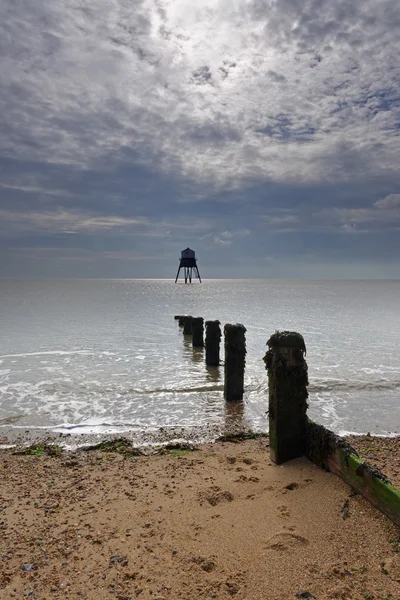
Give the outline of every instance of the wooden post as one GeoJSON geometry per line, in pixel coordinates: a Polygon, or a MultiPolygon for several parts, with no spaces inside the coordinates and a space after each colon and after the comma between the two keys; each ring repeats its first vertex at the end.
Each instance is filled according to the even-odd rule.
{"type": "Polygon", "coordinates": [[[220,321],[216,320],[214,321],[206,321],[205,326],[206,324],[205,347],[206,345],[206,366],[218,366],[220,363],[220,344],[221,334],[220,321]]]}
{"type": "Polygon", "coordinates": [[[224,372],[225,376],[224,383],[224,396],[227,401],[239,401],[243,399],[244,385],[245,353],[246,355],[245,334],[246,330],[244,326],[240,324],[232,325],[227,323],[224,328],[225,344],[225,365],[224,372]]]}
{"type": "Polygon", "coordinates": [[[204,319],[201,317],[192,317],[192,343],[193,347],[203,347],[204,345],[203,337],[204,331],[204,319]]]}
{"type": "Polygon", "coordinates": [[[180,315],[176,315],[175,314],[174,319],[178,321],[179,327],[183,327],[184,326],[184,322],[185,316],[180,315]]]}
{"type": "Polygon", "coordinates": [[[285,331],[277,332],[271,336],[267,343],[269,349],[264,358],[268,372],[269,386],[269,422],[270,456],[274,463],[280,464],[303,455],[305,451],[307,418],[306,414],[308,393],[307,389],[308,381],[308,373],[307,364],[304,357],[306,350],[303,337],[296,332],[285,331]]]}
{"type": "Polygon", "coordinates": [[[343,439],[324,427],[307,420],[307,440],[305,452],[307,457],[318,466],[331,472],[338,476],[368,500],[374,506],[385,514],[400,527],[400,491],[393,486],[385,475],[378,469],[361,460],[354,449],[343,439]]]}
{"type": "Polygon", "coordinates": [[[192,316],[184,316],[183,325],[183,335],[192,335],[192,316]]]}

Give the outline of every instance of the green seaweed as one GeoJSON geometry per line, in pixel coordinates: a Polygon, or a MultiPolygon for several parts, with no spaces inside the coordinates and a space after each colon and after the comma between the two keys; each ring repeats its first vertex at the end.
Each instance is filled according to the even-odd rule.
{"type": "Polygon", "coordinates": [[[195,451],[199,449],[191,444],[183,443],[171,443],[166,445],[160,446],[156,448],[156,453],[160,455],[183,456],[195,451]]]}
{"type": "Polygon", "coordinates": [[[342,438],[341,438],[334,433],[323,426],[316,423],[309,419],[307,419],[306,432],[306,444],[305,453],[308,458],[313,462],[324,469],[328,471],[327,460],[328,458],[336,448],[342,448],[349,455],[353,455],[358,457],[356,450],[342,438]]]}
{"type": "Polygon", "coordinates": [[[228,432],[221,436],[217,438],[217,442],[222,442],[239,443],[245,440],[267,438],[268,434],[264,432],[255,432],[250,431],[246,432],[228,432]]]}
{"type": "Polygon", "coordinates": [[[11,454],[18,455],[28,455],[35,456],[39,457],[44,455],[54,457],[59,457],[63,453],[63,449],[59,446],[55,444],[49,444],[37,443],[21,449],[16,450],[11,454]]]}
{"type": "Polygon", "coordinates": [[[133,447],[131,443],[128,439],[124,438],[119,438],[112,440],[106,440],[94,445],[88,446],[81,449],[84,451],[90,451],[94,450],[106,453],[117,453],[122,454],[125,456],[141,456],[142,452],[138,449],[133,447]]]}

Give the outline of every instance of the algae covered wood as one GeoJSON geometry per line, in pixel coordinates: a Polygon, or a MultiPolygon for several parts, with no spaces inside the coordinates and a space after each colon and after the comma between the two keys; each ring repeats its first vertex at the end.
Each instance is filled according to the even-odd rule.
{"type": "Polygon", "coordinates": [[[183,335],[192,335],[192,316],[184,316],[183,319],[183,335]]]}
{"type": "Polygon", "coordinates": [[[205,341],[206,353],[206,366],[218,366],[220,363],[220,346],[221,334],[220,321],[216,320],[214,321],[206,321],[205,325],[206,327],[205,341]]]}
{"type": "Polygon", "coordinates": [[[178,321],[179,327],[183,327],[184,325],[185,315],[176,315],[175,314],[174,319],[178,321]]]}
{"type": "Polygon", "coordinates": [[[367,499],[370,503],[387,516],[395,523],[400,526],[400,491],[392,485],[386,476],[378,469],[361,460],[354,449],[344,440],[329,430],[309,420],[307,424],[307,432],[306,455],[314,463],[338,476],[354,489],[367,499]]]}
{"type": "Polygon", "coordinates": [[[204,319],[201,317],[193,317],[191,322],[192,328],[192,343],[193,347],[204,347],[204,319]]]}
{"type": "Polygon", "coordinates": [[[272,335],[267,343],[269,349],[264,357],[269,381],[269,425],[270,453],[271,459],[278,465],[303,455],[305,448],[307,418],[306,414],[308,393],[307,389],[308,381],[308,375],[307,364],[304,357],[306,350],[303,337],[299,333],[288,331],[281,331],[272,335]]]}
{"type": "Polygon", "coordinates": [[[241,324],[232,325],[227,323],[224,327],[225,345],[224,385],[224,398],[228,401],[242,401],[244,392],[244,376],[246,348],[245,336],[246,328],[241,324]]]}

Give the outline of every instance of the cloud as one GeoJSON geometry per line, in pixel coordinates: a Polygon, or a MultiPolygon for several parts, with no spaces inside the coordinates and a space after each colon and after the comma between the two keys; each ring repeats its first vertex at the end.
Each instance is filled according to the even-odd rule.
{"type": "MultiPolygon", "coordinates": [[[[180,250],[190,244],[209,261],[216,255],[247,264],[256,256],[274,256],[285,250],[296,258],[299,247],[311,246],[312,253],[324,257],[363,245],[362,261],[373,235],[382,236],[368,247],[385,257],[396,255],[399,226],[400,74],[398,69],[400,16],[397,0],[354,3],[344,0],[249,0],[245,2],[172,0],[97,0],[95,9],[89,0],[57,0],[25,3],[3,0],[0,7],[0,204],[1,246],[69,246],[71,254],[54,254],[65,262],[92,261],[87,252],[72,254],[72,247],[108,251],[109,273],[117,272],[117,261],[128,263],[125,273],[150,273],[150,257],[177,257],[180,250]],[[148,257],[141,272],[139,257],[148,257]]],[[[7,272],[24,267],[22,261],[8,263],[7,272]]],[[[154,273],[161,273],[159,258],[154,258],[154,273]]],[[[253,262],[257,277],[262,273],[253,262]]]]}
{"type": "Polygon", "coordinates": [[[390,194],[384,198],[377,201],[374,204],[375,207],[383,209],[400,209],[400,194],[390,194]]]}
{"type": "Polygon", "coordinates": [[[265,222],[272,225],[283,225],[294,224],[299,222],[299,214],[271,214],[269,215],[265,215],[264,218],[265,222]]]}
{"type": "Polygon", "coordinates": [[[0,218],[2,222],[6,226],[3,230],[6,234],[10,232],[10,226],[12,232],[27,233],[37,232],[54,234],[57,233],[65,233],[69,234],[80,233],[94,233],[146,224],[148,222],[143,218],[126,218],[118,216],[111,216],[91,215],[83,212],[75,211],[68,211],[60,209],[56,211],[36,212],[32,212],[20,213],[7,210],[0,210],[0,218]]]}
{"type": "Polygon", "coordinates": [[[354,5],[343,0],[313,0],[309,2],[260,0],[239,3],[217,0],[192,3],[187,0],[139,0],[133,4],[120,0],[98,0],[95,11],[87,0],[66,2],[59,0],[25,6],[6,0],[0,6],[1,104],[2,155],[26,161],[34,155],[37,160],[89,170],[101,162],[110,166],[132,161],[139,165],[155,165],[161,171],[221,188],[234,188],[255,180],[289,181],[358,180],[373,172],[375,176],[395,173],[398,167],[400,108],[397,60],[400,48],[398,0],[382,0],[354,5]]]}
{"type": "Polygon", "coordinates": [[[6,190],[21,192],[30,194],[39,195],[49,195],[49,196],[66,198],[72,195],[68,191],[60,189],[50,189],[45,187],[41,187],[25,185],[13,185],[2,183],[0,183],[0,188],[6,190]]]}

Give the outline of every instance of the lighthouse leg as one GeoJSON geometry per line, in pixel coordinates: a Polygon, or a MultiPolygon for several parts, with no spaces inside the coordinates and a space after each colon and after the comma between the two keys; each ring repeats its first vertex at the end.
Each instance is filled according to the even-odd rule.
{"type": "Polygon", "coordinates": [[[176,283],[178,279],[181,267],[179,265],[176,277],[175,282],[176,283]]]}

